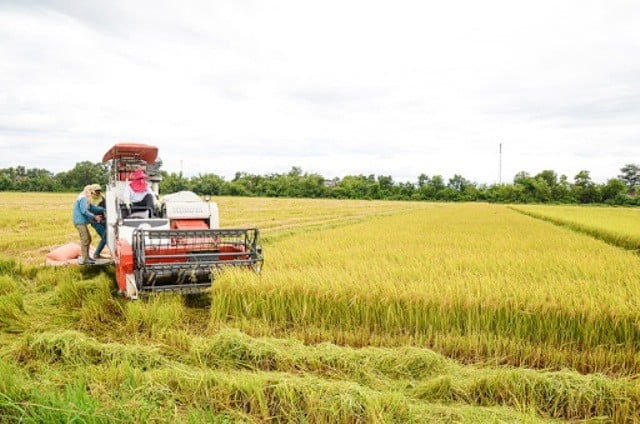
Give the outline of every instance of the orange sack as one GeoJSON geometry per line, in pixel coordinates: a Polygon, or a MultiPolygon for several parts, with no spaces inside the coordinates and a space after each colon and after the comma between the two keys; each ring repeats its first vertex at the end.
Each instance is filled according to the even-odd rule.
{"type": "Polygon", "coordinates": [[[64,265],[68,264],[77,263],[77,259],[81,254],[81,248],[80,244],[72,242],[58,247],[53,250],[46,255],[46,264],[51,265],[64,265]]]}

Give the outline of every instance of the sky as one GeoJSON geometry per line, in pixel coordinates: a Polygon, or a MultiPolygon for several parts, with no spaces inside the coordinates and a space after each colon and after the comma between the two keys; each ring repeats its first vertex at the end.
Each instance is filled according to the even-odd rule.
{"type": "Polygon", "coordinates": [[[420,174],[444,176],[445,180],[457,174],[481,185],[508,182],[521,170],[533,175],[549,169],[572,180],[579,171],[588,170],[594,183],[617,177],[623,165],[640,161],[640,2],[633,0],[440,1],[280,0],[164,0],[0,0],[0,168],[21,166],[63,172],[83,161],[100,162],[105,152],[116,142],[137,142],[158,146],[164,170],[191,176],[212,173],[231,180],[237,171],[260,175],[287,173],[295,166],[330,179],[359,174],[392,176],[395,182],[416,182],[420,174]]]}

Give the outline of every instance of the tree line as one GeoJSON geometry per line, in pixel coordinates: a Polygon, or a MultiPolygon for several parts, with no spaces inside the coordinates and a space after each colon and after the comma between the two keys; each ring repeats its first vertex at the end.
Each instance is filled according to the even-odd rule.
{"type": "MultiPolygon", "coordinates": [[[[211,173],[185,178],[181,173],[160,172],[163,178],[160,187],[161,195],[183,190],[189,190],[201,195],[308,198],[367,199],[442,201],[483,201],[503,203],[564,203],[630,205],[640,205],[640,199],[636,194],[640,186],[640,165],[628,164],[621,168],[618,176],[600,184],[593,182],[587,169],[580,171],[570,180],[566,175],[558,175],[554,170],[545,170],[534,175],[524,171],[518,172],[510,183],[486,185],[474,183],[457,174],[447,179],[440,175],[419,174],[416,182],[395,182],[391,176],[379,175],[348,175],[342,178],[326,179],[321,174],[304,172],[300,167],[292,167],[289,172],[261,175],[239,172],[230,181],[211,173]]],[[[45,169],[27,168],[20,166],[0,169],[0,191],[47,192],[65,192],[80,191],[85,185],[96,183],[106,185],[108,177],[108,168],[105,163],[78,162],[73,169],[55,174],[45,169]]]]}

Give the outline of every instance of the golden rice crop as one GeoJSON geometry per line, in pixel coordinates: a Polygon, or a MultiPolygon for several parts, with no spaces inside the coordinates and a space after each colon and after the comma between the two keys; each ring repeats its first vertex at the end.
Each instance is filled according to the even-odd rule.
{"type": "Polygon", "coordinates": [[[636,353],[640,343],[639,313],[640,275],[636,256],[587,237],[516,213],[502,206],[446,204],[396,217],[383,217],[344,227],[296,235],[272,244],[267,254],[267,264],[260,279],[245,273],[227,273],[215,286],[212,311],[214,323],[234,318],[250,331],[254,323],[269,332],[272,327],[308,338],[363,345],[370,344],[372,339],[381,344],[395,344],[400,340],[430,345],[449,344],[442,337],[469,342],[446,348],[463,357],[482,361],[487,352],[518,365],[526,362],[535,345],[547,348],[547,357],[538,358],[537,366],[572,366],[591,371],[637,373],[640,367],[636,353]],[[610,355],[591,357],[589,351],[611,345],[610,355]],[[475,340],[486,340],[479,349],[475,340]]]}
{"type": "Polygon", "coordinates": [[[640,209],[636,208],[600,207],[596,206],[569,206],[547,205],[521,205],[511,208],[520,212],[583,232],[607,242],[627,249],[640,250],[640,209]]]}

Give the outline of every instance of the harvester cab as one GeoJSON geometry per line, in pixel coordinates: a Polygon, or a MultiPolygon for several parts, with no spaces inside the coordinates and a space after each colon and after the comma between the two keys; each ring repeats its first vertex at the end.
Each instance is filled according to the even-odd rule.
{"type": "Polygon", "coordinates": [[[260,272],[263,262],[262,250],[259,244],[259,230],[255,228],[219,228],[218,206],[215,202],[201,200],[199,196],[189,191],[183,191],[159,197],[159,185],[162,179],[159,170],[161,163],[157,147],[138,143],[121,143],[113,146],[103,157],[103,162],[109,164],[109,180],[106,191],[107,244],[114,257],[117,284],[120,293],[129,298],[135,299],[142,294],[160,291],[177,291],[185,293],[195,293],[207,290],[218,272],[225,266],[241,266],[260,272]],[[125,198],[126,187],[133,173],[145,169],[149,184],[157,199],[155,208],[129,206],[125,198]]]}

